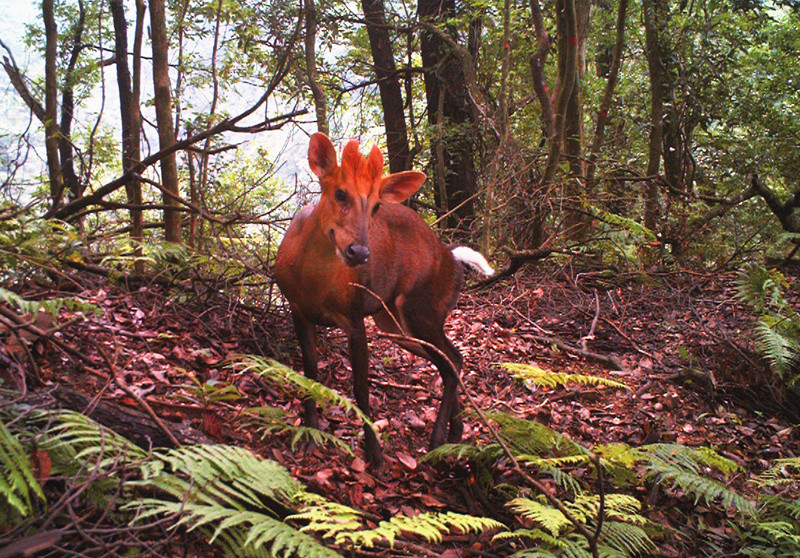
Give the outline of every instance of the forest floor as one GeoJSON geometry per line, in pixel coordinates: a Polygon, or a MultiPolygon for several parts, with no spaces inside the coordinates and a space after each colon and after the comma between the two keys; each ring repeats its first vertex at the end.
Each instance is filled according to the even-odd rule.
{"type": "MultiPolygon", "coordinates": [[[[682,272],[620,275],[548,265],[525,270],[486,290],[466,290],[448,320],[445,331],[464,356],[463,381],[477,406],[536,420],[586,446],[618,441],[633,445],[662,442],[712,447],[744,469],[729,481],[745,493],[752,489],[746,479],[764,470],[775,458],[800,456],[797,410],[773,400],[768,370],[753,352],[750,336],[756,316],[735,299],[734,274],[682,272]],[[528,363],[555,372],[595,375],[626,383],[628,390],[582,385],[552,388],[528,385],[512,377],[499,363],[528,363]],[[615,358],[624,370],[617,370],[598,355],[615,358]],[[557,346],[553,338],[577,350],[557,346]]],[[[433,466],[422,461],[441,392],[437,371],[428,362],[407,353],[369,327],[372,413],[380,432],[387,461],[384,471],[375,476],[365,464],[359,443],[361,428],[356,418],[337,411],[324,412],[321,427],[352,446],[353,455],[325,446],[293,449],[287,436],[262,434],[246,426],[243,408],[265,405],[279,406],[298,417],[302,403],[229,366],[229,356],[245,353],[267,355],[301,371],[299,352],[286,311],[280,307],[267,311],[241,305],[203,289],[172,291],[154,285],[129,290],[94,279],[79,296],[104,310],[72,323],[58,333],[60,341],[79,351],[83,358],[44,346],[37,360],[43,386],[64,385],[87,395],[136,407],[138,403],[109,380],[109,366],[164,419],[189,422],[212,440],[244,446],[281,463],[314,491],[380,518],[440,509],[496,517],[498,512],[464,467],[433,466]],[[236,386],[240,397],[224,401],[204,401],[190,375],[200,383],[236,386]]],[[[679,531],[659,543],[666,556],[710,555],[726,546],[731,530],[724,514],[656,489],[649,496],[650,512],[679,531]]],[[[339,330],[326,330],[320,336],[320,381],[350,396],[352,390],[346,339],[339,330]]],[[[499,556],[486,536],[451,535],[432,549],[433,554],[499,556]]],[[[465,422],[464,442],[478,444],[488,442],[487,430],[473,414],[465,422]]],[[[7,359],[11,346],[0,347],[7,359]]],[[[798,280],[789,277],[794,293],[798,280]]]]}

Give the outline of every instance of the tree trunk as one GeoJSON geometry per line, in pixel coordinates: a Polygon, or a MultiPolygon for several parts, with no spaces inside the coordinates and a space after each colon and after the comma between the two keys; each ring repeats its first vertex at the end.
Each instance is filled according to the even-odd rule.
{"type": "Polygon", "coordinates": [[[597,156],[604,141],[605,129],[614,91],[616,86],[623,53],[625,28],[627,16],[628,0],[619,0],[616,25],[616,38],[610,67],[607,72],[600,76],[607,79],[604,91],[597,114],[594,136],[588,159],[588,165],[586,177],[587,190],[591,192],[594,186],[597,156]]]}
{"type": "Polygon", "coordinates": [[[529,65],[531,73],[533,88],[541,107],[542,113],[542,122],[545,138],[549,139],[555,136],[556,132],[555,125],[555,114],[551,96],[545,81],[545,67],[551,44],[551,38],[547,32],[538,0],[530,0],[531,22],[534,29],[537,43],[537,50],[529,59],[529,65]]]}
{"type": "MultiPolygon", "coordinates": [[[[122,160],[123,172],[127,172],[133,169],[139,160],[139,145],[133,141],[138,140],[139,134],[134,132],[132,81],[128,65],[127,28],[122,0],[110,0],[109,6],[112,15],[115,37],[115,50],[117,81],[120,103],[120,115],[122,139],[122,160]]],[[[142,228],[141,191],[141,183],[133,177],[126,185],[127,200],[130,205],[131,229],[131,238],[133,242],[135,252],[140,252],[143,232],[142,228]]],[[[140,274],[144,272],[142,261],[135,259],[135,271],[140,274]]]]}
{"type": "Polygon", "coordinates": [[[383,0],[362,0],[362,7],[364,11],[376,77],[378,82],[384,117],[390,172],[398,172],[409,169],[409,148],[403,102],[388,28],[385,17],[383,0]]]}
{"type": "Polygon", "coordinates": [[[650,82],[650,94],[651,106],[647,173],[648,180],[645,198],[645,209],[644,218],[645,226],[652,230],[656,229],[660,211],[659,206],[658,177],[660,166],[663,132],[663,111],[665,75],[662,65],[659,44],[658,4],[660,0],[643,0],[643,17],[645,28],[645,42],[650,82]]]}
{"type": "Polygon", "coordinates": [[[313,97],[318,131],[329,134],[329,129],[326,106],[327,104],[325,93],[319,81],[316,59],[316,47],[317,15],[316,6],[314,0],[305,0],[305,35],[304,40],[307,77],[307,81],[313,97]]]}
{"type": "Polygon", "coordinates": [[[43,0],[42,9],[46,37],[45,50],[45,114],[44,122],[46,137],[45,146],[50,188],[51,203],[54,210],[61,206],[63,196],[64,186],[59,155],[59,130],[57,122],[57,76],[56,65],[58,36],[54,13],[54,0],[43,0]]]}
{"type": "MultiPolygon", "coordinates": [[[[175,134],[173,122],[168,60],[168,42],[166,29],[165,0],[149,0],[152,39],[154,96],[160,150],[167,149],[175,143],[175,134]]],[[[175,153],[171,153],[161,160],[161,180],[164,191],[163,202],[168,208],[164,210],[164,219],[165,239],[170,242],[181,243],[181,214],[178,210],[179,206],[178,172],[175,153]]]]}
{"type": "Polygon", "coordinates": [[[544,171],[541,178],[540,185],[544,191],[548,191],[551,187],[556,174],[563,150],[567,111],[577,75],[578,54],[577,33],[577,24],[575,12],[574,0],[559,0],[560,11],[563,19],[565,41],[559,41],[559,55],[558,74],[559,78],[555,95],[557,99],[554,114],[554,134],[548,138],[549,145],[547,158],[544,171]]]}
{"type": "MultiPolygon", "coordinates": [[[[583,124],[583,110],[582,87],[586,63],[586,44],[589,28],[591,4],[589,0],[575,0],[574,5],[575,28],[576,34],[570,35],[570,23],[559,17],[556,19],[564,26],[558,30],[559,42],[559,52],[568,55],[567,45],[562,46],[562,42],[575,43],[577,57],[574,66],[574,83],[566,107],[564,134],[564,154],[569,166],[568,179],[566,183],[565,192],[567,200],[564,228],[568,237],[574,240],[583,239],[587,232],[588,223],[582,210],[581,205],[585,188],[585,168],[583,156],[584,133],[583,124]]],[[[564,9],[563,14],[568,15],[570,10],[564,9]]]]}
{"type": "Polygon", "coordinates": [[[69,194],[70,201],[80,198],[83,194],[83,186],[74,169],[74,162],[71,138],[71,128],[73,119],[74,103],[74,70],[81,52],[84,46],[82,40],[85,21],[85,13],[83,1],[79,0],[78,5],[79,12],[77,21],[74,25],[72,36],[72,44],[70,57],[64,77],[62,92],[62,101],[59,146],[59,151],[65,189],[69,194]]]}
{"type": "MultiPolygon", "coordinates": [[[[434,128],[440,120],[439,109],[441,105],[444,132],[442,136],[435,138],[431,149],[433,167],[444,168],[444,189],[448,200],[437,199],[438,206],[451,208],[444,226],[467,233],[475,215],[473,199],[477,188],[477,178],[474,161],[473,116],[470,110],[464,71],[458,58],[444,39],[424,29],[421,33],[421,49],[429,123],[434,128]]],[[[436,25],[456,15],[455,0],[419,0],[418,11],[421,22],[436,25]]]]}
{"type": "MultiPolygon", "coordinates": [[[[144,32],[144,20],[146,8],[143,0],[136,0],[136,21],[134,35],[132,84],[131,93],[131,143],[132,147],[131,156],[131,163],[137,166],[141,159],[141,124],[142,124],[140,99],[141,95],[141,56],[144,32]]],[[[132,223],[131,238],[139,241],[139,245],[134,247],[134,257],[139,258],[142,254],[142,248],[141,243],[144,239],[143,214],[139,211],[137,215],[132,213],[132,223]]],[[[143,205],[142,193],[141,182],[137,177],[132,177],[130,184],[132,197],[131,201],[135,205],[143,205]]],[[[135,268],[136,273],[143,273],[143,262],[136,261],[135,268]]]]}

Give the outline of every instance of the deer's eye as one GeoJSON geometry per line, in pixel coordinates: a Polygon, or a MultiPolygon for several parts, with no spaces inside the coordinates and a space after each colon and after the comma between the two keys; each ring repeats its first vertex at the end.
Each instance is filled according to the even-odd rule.
{"type": "Polygon", "coordinates": [[[342,203],[346,203],[348,199],[347,195],[345,191],[341,189],[337,189],[334,193],[334,197],[337,202],[342,203]]]}

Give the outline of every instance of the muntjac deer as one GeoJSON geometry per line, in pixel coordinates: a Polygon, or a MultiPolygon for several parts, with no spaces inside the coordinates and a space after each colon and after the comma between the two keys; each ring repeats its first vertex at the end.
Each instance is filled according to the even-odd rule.
{"type": "MultiPolygon", "coordinates": [[[[366,159],[360,152],[358,141],[352,140],[345,145],[339,166],[335,149],[327,135],[316,133],[310,139],[308,162],[321,183],[321,196],[318,204],[306,206],[293,219],[278,250],[275,267],[278,285],[289,303],[302,354],[304,373],[310,379],[317,378],[316,325],[338,326],[348,334],[355,397],[358,407],[369,417],[368,349],[364,318],[371,315],[379,328],[388,333],[402,347],[431,361],[437,368],[442,378],[443,394],[429,445],[436,447],[447,441],[460,442],[463,428],[457,391],[462,356],[442,331],[446,316],[455,304],[462,281],[462,261],[488,275],[494,272],[481,254],[466,247],[448,248],[439,241],[434,233],[416,212],[401,204],[421,186],[426,177],[422,172],[406,171],[383,176],[383,155],[375,145],[366,159]]],[[[365,424],[365,454],[374,468],[381,468],[383,455],[375,433],[365,424]]],[[[304,411],[306,425],[318,427],[317,404],[307,399],[304,411]]]]}

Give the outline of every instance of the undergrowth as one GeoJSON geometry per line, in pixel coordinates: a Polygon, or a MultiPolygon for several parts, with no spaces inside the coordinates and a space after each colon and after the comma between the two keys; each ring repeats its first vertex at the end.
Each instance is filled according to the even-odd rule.
{"type": "MultiPolygon", "coordinates": [[[[778,460],[756,480],[759,494],[755,501],[724,485],[727,477],[741,472],[739,466],[710,449],[672,444],[584,446],[542,424],[497,411],[487,414],[499,437],[496,442],[477,446],[451,443],[429,453],[426,461],[435,464],[458,462],[470,468],[486,501],[502,502],[504,511],[493,518],[447,511],[400,515],[374,523],[364,512],[310,491],[277,462],[259,457],[244,448],[222,445],[199,445],[147,451],[80,414],[68,411],[43,412],[13,401],[16,394],[5,391],[0,402],[0,460],[0,517],[4,517],[0,543],[31,536],[53,522],[62,523],[70,517],[62,502],[69,500],[73,523],[79,510],[86,519],[101,517],[126,536],[129,545],[147,548],[155,537],[167,541],[177,532],[193,533],[226,556],[340,556],[374,548],[396,548],[400,541],[436,545],[452,533],[489,533],[493,548],[502,556],[651,556],[671,534],[671,528],[658,522],[642,498],[653,485],[691,504],[701,504],[731,518],[740,554],[751,556],[792,556],[800,552],[800,505],[792,497],[800,485],[800,459],[778,460]],[[510,457],[547,489],[547,495],[508,468],[510,457]]],[[[345,398],[271,361],[243,356],[235,365],[279,384],[302,386],[301,392],[323,405],[337,404],[359,413],[345,398]]],[[[578,381],[585,385],[620,386],[595,379],[556,375],[545,380],[546,372],[517,365],[505,367],[529,382],[532,376],[549,385],[578,381]]],[[[64,529],[63,537],[78,537],[78,530],[64,529]]]]}

